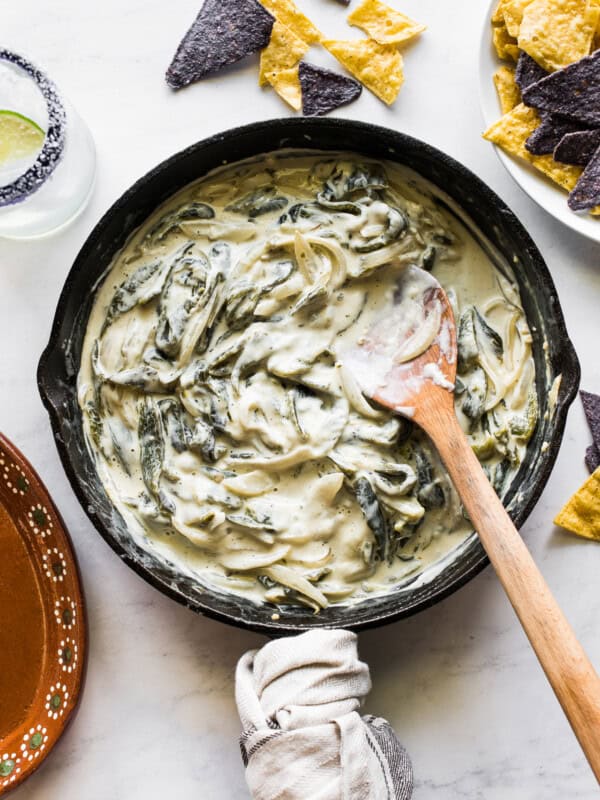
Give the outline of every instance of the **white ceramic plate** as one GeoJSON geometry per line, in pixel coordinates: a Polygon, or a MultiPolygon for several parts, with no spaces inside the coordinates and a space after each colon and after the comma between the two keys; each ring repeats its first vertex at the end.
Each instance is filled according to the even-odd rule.
{"type": "MultiPolygon", "coordinates": [[[[498,147],[490,143],[489,147],[494,147],[501,161],[513,178],[528,195],[546,211],[569,228],[600,244],[600,218],[577,214],[571,211],[567,204],[567,193],[525,162],[507,154],[498,147]]],[[[479,59],[480,100],[486,127],[496,121],[501,115],[500,106],[493,80],[493,74],[502,63],[497,57],[492,44],[490,19],[497,0],[492,0],[485,17],[481,39],[479,59]]]]}

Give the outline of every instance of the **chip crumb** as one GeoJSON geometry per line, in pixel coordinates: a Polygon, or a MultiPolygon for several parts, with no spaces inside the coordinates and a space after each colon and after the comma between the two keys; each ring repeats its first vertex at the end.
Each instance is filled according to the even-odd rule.
{"type": "Polygon", "coordinates": [[[515,69],[504,65],[499,68],[494,74],[493,79],[498,95],[502,112],[504,115],[510,111],[521,102],[521,97],[520,90],[515,81],[515,69]]]}
{"type": "Polygon", "coordinates": [[[322,42],[323,46],[352,74],[380,99],[390,106],[396,99],[404,81],[402,56],[396,47],[391,45],[382,45],[372,39],[346,41],[334,40],[326,40],[322,42]]]}
{"type": "Polygon", "coordinates": [[[600,468],[598,468],[571,498],[555,518],[554,523],[568,531],[585,538],[600,541],[600,468]]]}
{"type": "Polygon", "coordinates": [[[426,26],[415,21],[379,0],[364,0],[361,4],[356,7],[347,18],[348,23],[363,30],[369,36],[380,44],[400,45],[408,42],[426,30],[426,26]]]}

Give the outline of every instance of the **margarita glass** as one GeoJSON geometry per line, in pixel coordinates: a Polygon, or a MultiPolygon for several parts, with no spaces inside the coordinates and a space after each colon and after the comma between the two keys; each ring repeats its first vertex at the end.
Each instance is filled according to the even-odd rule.
{"type": "Polygon", "coordinates": [[[0,49],[0,238],[32,238],[52,232],[70,222],[84,207],[91,194],[95,173],[95,149],[91,135],[86,125],[50,79],[40,70],[20,55],[0,49]]]}

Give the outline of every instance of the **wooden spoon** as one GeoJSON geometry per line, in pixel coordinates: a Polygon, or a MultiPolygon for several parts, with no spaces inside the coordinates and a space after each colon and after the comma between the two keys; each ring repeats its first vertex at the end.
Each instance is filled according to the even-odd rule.
{"type": "Polygon", "coordinates": [[[425,431],[435,445],[450,475],[494,568],[598,781],[600,782],[600,680],[478,461],[455,415],[453,390],[456,377],[457,357],[456,329],[451,305],[440,284],[430,274],[410,266],[401,276],[390,313],[378,319],[356,345],[339,354],[344,367],[350,370],[365,395],[413,421],[425,431]]]}

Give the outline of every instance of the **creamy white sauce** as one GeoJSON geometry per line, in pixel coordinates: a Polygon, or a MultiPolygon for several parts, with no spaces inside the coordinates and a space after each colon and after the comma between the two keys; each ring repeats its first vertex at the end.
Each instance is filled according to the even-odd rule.
{"type": "Polygon", "coordinates": [[[435,384],[451,392],[454,391],[455,384],[447,379],[444,375],[440,367],[437,363],[428,363],[423,370],[423,376],[431,381],[435,384]]]}
{"type": "MultiPolygon", "coordinates": [[[[466,324],[456,401],[457,413],[478,454],[502,493],[521,461],[537,417],[531,339],[515,283],[500,274],[461,223],[436,206],[429,189],[408,170],[346,155],[296,156],[290,154],[231,165],[190,186],[162,206],[127,243],[98,292],[88,324],[79,377],[79,395],[88,441],[106,490],[136,540],[204,583],[277,604],[304,602],[316,608],[389,590],[438,563],[472,533],[451,483],[425,436],[363,397],[360,378],[344,367],[342,353],[361,339],[381,316],[411,265],[427,265],[448,293],[458,320],[472,313],[472,337],[466,324]]],[[[402,286],[412,310],[379,331],[383,357],[399,338],[406,344],[397,361],[398,370],[436,337],[442,354],[451,358],[450,337],[434,304],[425,315],[420,301],[428,276],[418,271],[402,286]]],[[[431,364],[425,377],[452,392],[438,365],[431,364]]],[[[385,391],[375,363],[367,377],[385,391]]]]}

